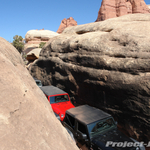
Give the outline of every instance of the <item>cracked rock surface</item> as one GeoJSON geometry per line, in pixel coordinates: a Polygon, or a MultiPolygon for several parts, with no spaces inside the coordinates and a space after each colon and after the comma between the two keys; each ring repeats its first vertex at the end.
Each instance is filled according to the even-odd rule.
{"type": "Polygon", "coordinates": [[[104,110],[112,114],[114,117],[123,128],[127,135],[139,140],[149,141],[150,137],[150,62],[150,14],[132,14],[106,20],[107,21],[98,22],[66,28],[62,34],[49,40],[49,41],[41,51],[39,59],[35,61],[30,71],[32,75],[42,80],[43,84],[46,85],[52,84],[61,88],[68,92],[73,99],[82,104],[89,104],[104,110]]]}

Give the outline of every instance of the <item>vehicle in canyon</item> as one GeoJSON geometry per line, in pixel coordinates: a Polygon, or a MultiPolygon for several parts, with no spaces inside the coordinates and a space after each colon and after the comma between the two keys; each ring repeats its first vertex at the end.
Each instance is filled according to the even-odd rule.
{"type": "Polygon", "coordinates": [[[47,98],[50,103],[53,110],[56,116],[59,120],[63,121],[63,120],[65,116],[66,110],[71,109],[69,108],[73,108],[75,107],[71,102],[69,95],[69,94],[62,90],[57,87],[50,85],[52,86],[43,86],[39,88],[43,91],[43,92],[47,98]]]}
{"type": "Polygon", "coordinates": [[[37,86],[42,87],[42,83],[40,79],[39,81],[37,78],[34,78],[35,82],[36,82],[37,86]]]}
{"type": "Polygon", "coordinates": [[[87,149],[94,150],[111,150],[116,149],[121,150],[119,149],[134,150],[145,150],[144,146],[142,145],[137,141],[124,135],[122,132],[117,129],[117,123],[115,122],[113,117],[109,114],[99,109],[92,107],[88,105],[83,105],[67,110],[66,113],[64,120],[62,123],[65,128],[66,128],[68,132],[80,148],[81,147],[85,145],[87,149]],[[130,143],[130,146],[127,145],[127,143],[130,143]],[[123,145],[126,143],[125,147],[123,145]],[[132,144],[134,146],[131,146],[131,142],[132,144]],[[119,144],[123,144],[122,146],[119,144]]]}

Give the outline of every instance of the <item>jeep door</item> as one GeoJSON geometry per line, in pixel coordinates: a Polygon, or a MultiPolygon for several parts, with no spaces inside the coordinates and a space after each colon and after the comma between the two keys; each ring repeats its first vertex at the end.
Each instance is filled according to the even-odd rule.
{"type": "Polygon", "coordinates": [[[88,140],[88,135],[87,126],[81,122],[77,120],[76,123],[76,133],[77,133],[75,138],[78,139],[76,140],[83,144],[87,142],[88,140]]]}
{"type": "Polygon", "coordinates": [[[75,118],[68,114],[66,114],[63,122],[62,122],[65,127],[71,131],[74,136],[75,136],[75,118]]]}

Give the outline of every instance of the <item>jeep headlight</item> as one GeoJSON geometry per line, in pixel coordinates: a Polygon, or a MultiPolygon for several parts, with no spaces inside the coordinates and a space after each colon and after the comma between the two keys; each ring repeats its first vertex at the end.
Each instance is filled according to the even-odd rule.
{"type": "Polygon", "coordinates": [[[65,117],[64,116],[64,114],[61,114],[61,118],[65,117]]]}

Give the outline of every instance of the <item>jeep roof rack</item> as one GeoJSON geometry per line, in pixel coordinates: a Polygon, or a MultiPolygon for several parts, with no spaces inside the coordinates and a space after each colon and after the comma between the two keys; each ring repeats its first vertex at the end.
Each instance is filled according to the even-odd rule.
{"type": "Polygon", "coordinates": [[[110,117],[111,115],[99,109],[92,107],[88,105],[84,105],[80,106],[77,107],[73,108],[72,108],[66,111],[66,113],[67,113],[75,118],[81,122],[85,124],[89,124],[97,121],[100,120],[110,117]]]}
{"type": "Polygon", "coordinates": [[[54,86],[50,85],[51,86],[43,86],[39,88],[45,93],[43,94],[45,94],[49,96],[50,95],[64,94],[66,93],[66,92],[54,86]]]}

